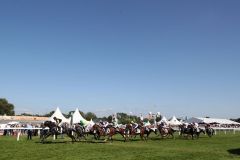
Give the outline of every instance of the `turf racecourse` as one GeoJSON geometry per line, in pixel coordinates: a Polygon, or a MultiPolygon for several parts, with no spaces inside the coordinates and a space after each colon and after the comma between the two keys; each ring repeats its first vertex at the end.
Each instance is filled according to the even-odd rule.
{"type": "Polygon", "coordinates": [[[39,143],[39,137],[34,137],[32,141],[27,141],[25,137],[21,137],[20,141],[17,142],[15,137],[8,137],[0,136],[0,147],[1,151],[0,158],[2,160],[18,160],[31,159],[35,160],[39,159],[43,160],[90,160],[94,159],[103,160],[143,160],[141,159],[154,160],[156,159],[161,160],[211,160],[240,159],[240,133],[238,132],[235,134],[219,134],[210,139],[207,136],[203,135],[197,140],[189,140],[177,138],[175,140],[171,139],[163,139],[157,138],[152,134],[151,139],[146,142],[142,141],[138,138],[130,142],[123,142],[121,137],[116,136],[113,143],[100,141],[95,141],[88,137],[88,142],[77,142],[72,144],[69,138],[60,139],[53,141],[50,137],[47,143],[43,144],[39,143]]]}

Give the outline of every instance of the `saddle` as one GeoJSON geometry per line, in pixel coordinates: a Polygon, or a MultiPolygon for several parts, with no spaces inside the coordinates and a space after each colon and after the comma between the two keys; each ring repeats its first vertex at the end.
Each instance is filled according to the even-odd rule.
{"type": "Polygon", "coordinates": [[[135,131],[137,134],[140,133],[140,129],[138,128],[136,128],[135,131]]]}

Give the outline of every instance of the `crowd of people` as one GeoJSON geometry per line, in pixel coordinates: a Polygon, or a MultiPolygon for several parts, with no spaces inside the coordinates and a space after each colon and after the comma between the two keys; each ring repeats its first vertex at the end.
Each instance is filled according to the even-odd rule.
{"type": "Polygon", "coordinates": [[[28,140],[31,140],[32,138],[32,136],[39,136],[40,132],[40,129],[33,129],[36,128],[40,128],[40,124],[36,124],[34,125],[29,123],[25,124],[21,124],[20,123],[16,124],[6,125],[6,127],[3,131],[2,135],[5,136],[11,136],[26,135],[28,140]],[[27,129],[24,129],[25,128],[27,129]]]}

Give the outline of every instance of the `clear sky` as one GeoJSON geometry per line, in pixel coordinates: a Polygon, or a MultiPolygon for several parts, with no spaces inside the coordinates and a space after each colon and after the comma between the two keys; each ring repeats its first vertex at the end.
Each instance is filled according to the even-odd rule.
{"type": "Polygon", "coordinates": [[[99,115],[108,115],[115,112],[123,112],[136,114],[158,111],[167,116],[206,116],[228,118],[235,118],[240,117],[240,0],[223,1],[219,0],[203,0],[199,1],[187,0],[181,1],[177,0],[159,1],[124,0],[118,1],[107,0],[85,1],[65,1],[55,0],[27,1],[1,0],[0,5],[0,66],[1,70],[0,85],[0,97],[6,98],[15,105],[16,113],[46,113],[58,107],[65,113],[78,107],[84,112],[91,111],[99,115]]]}

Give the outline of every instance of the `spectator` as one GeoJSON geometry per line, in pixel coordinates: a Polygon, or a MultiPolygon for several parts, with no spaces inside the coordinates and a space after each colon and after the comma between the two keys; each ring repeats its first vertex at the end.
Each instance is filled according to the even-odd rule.
{"type": "Polygon", "coordinates": [[[27,125],[28,130],[27,131],[27,140],[32,140],[32,131],[33,133],[32,128],[33,128],[32,125],[27,125]]]}

